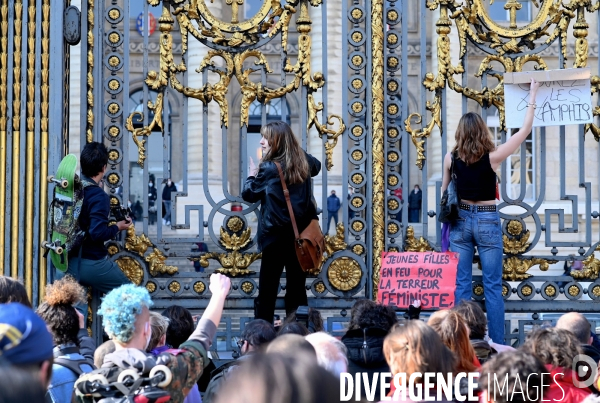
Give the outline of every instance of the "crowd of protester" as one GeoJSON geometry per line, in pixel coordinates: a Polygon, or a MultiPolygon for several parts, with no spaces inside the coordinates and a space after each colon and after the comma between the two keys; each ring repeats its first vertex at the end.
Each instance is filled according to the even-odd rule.
{"type": "Polygon", "coordinates": [[[563,315],[554,327],[544,327],[531,331],[519,349],[491,342],[487,336],[487,317],[477,302],[462,302],[452,309],[433,312],[427,321],[419,320],[420,305],[416,300],[400,321],[395,310],[368,300],[358,300],[352,308],[347,331],[341,338],[326,333],[320,312],[312,308],[289,315],[279,328],[261,318],[247,322],[235,342],[239,357],[217,367],[208,354],[216,334],[231,281],[225,276],[213,274],[210,281],[211,300],[198,322],[187,309],[174,305],[160,313],[151,310],[153,302],[145,288],[125,284],[104,296],[99,312],[109,340],[96,348],[85,327],[83,317],[74,307],[85,300],[84,288],[68,276],[46,287],[44,299],[34,313],[25,290],[18,281],[0,275],[0,402],[71,402],[128,401],[206,403],[246,402],[251,403],[311,403],[347,401],[343,396],[350,393],[351,401],[418,401],[407,388],[420,389],[422,393],[430,386],[435,401],[448,402],[459,396],[484,403],[531,402],[552,401],[568,403],[598,402],[598,380],[588,378],[595,375],[600,355],[593,330],[585,316],[574,312],[563,315]],[[426,373],[449,375],[456,390],[450,398],[442,393],[439,381],[428,384],[426,373]],[[387,373],[416,381],[394,385],[393,378],[384,379],[380,376],[387,373]],[[125,400],[142,394],[146,400],[125,400]],[[581,362],[594,363],[591,371],[581,362]],[[468,379],[475,379],[475,389],[468,379]]]}

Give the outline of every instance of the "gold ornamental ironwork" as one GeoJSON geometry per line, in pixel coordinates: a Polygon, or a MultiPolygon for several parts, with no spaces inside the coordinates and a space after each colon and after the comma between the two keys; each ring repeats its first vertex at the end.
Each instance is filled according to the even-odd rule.
{"type": "MultiPolygon", "coordinates": [[[[520,72],[526,63],[535,63],[534,69],[547,69],[547,65],[539,55],[523,54],[540,46],[548,46],[557,40],[561,42],[561,52],[565,68],[567,61],[567,36],[570,23],[574,20],[573,33],[576,38],[574,67],[586,67],[589,53],[588,34],[589,25],[586,20],[586,12],[594,14],[600,7],[600,3],[589,0],[531,0],[538,8],[537,13],[527,25],[519,26],[517,19],[517,12],[522,6],[522,2],[517,0],[509,0],[503,5],[509,14],[509,25],[503,25],[493,20],[488,13],[487,0],[466,0],[459,2],[452,0],[431,0],[426,3],[431,11],[439,8],[439,17],[436,23],[437,41],[437,72],[426,72],[423,86],[434,94],[434,99],[425,105],[432,118],[419,129],[413,128],[413,124],[422,124],[424,117],[417,113],[410,114],[404,123],[407,131],[410,135],[417,151],[416,164],[421,170],[426,159],[424,143],[436,126],[441,129],[441,90],[446,87],[475,101],[483,108],[496,107],[499,113],[501,130],[505,130],[504,85],[502,74],[492,74],[499,81],[495,87],[485,87],[480,90],[461,85],[454,77],[464,73],[463,57],[467,49],[467,40],[485,49],[490,55],[484,58],[476,75],[480,77],[492,69],[491,62],[497,62],[503,67],[505,72],[520,72]],[[449,35],[454,24],[459,37],[458,62],[453,64],[451,58],[451,44],[449,35]]],[[[594,124],[587,124],[586,131],[591,131],[597,141],[600,141],[600,128],[594,124]]],[[[597,92],[600,81],[599,76],[592,76],[592,92],[597,92]]],[[[600,107],[595,107],[593,116],[600,116],[600,107]]]]}
{"type": "Polygon", "coordinates": [[[547,271],[550,264],[559,262],[555,260],[549,260],[541,258],[527,258],[513,256],[503,260],[503,279],[512,281],[523,280],[533,276],[526,272],[533,266],[539,265],[540,270],[547,271]]]}
{"type": "Polygon", "coordinates": [[[332,258],[335,252],[346,250],[347,248],[347,244],[345,241],[345,228],[343,223],[339,223],[336,227],[336,234],[332,236],[328,235],[325,235],[325,253],[323,254],[321,266],[316,270],[309,272],[309,274],[314,275],[318,275],[321,271],[322,265],[326,260],[332,258]]]}
{"type": "MultiPolygon", "coordinates": [[[[125,249],[129,251],[137,254],[144,259],[144,261],[148,263],[148,271],[151,276],[156,276],[160,274],[167,274],[172,275],[178,272],[178,268],[175,266],[170,266],[166,264],[167,257],[153,244],[145,234],[137,235],[133,224],[127,229],[125,241],[125,249]],[[149,255],[145,256],[146,252],[151,247],[152,251],[149,255]]],[[[127,265],[131,266],[129,262],[123,263],[125,257],[121,257],[115,261],[124,272],[127,265]]],[[[116,248],[116,253],[118,252],[118,248],[112,244],[110,248],[116,248]]]]}
{"type": "Polygon", "coordinates": [[[507,226],[507,231],[510,236],[503,234],[503,247],[504,253],[514,255],[518,255],[524,253],[528,249],[531,244],[529,241],[530,235],[530,231],[528,230],[525,231],[521,222],[517,220],[510,220],[507,226]]]}
{"type": "Polygon", "coordinates": [[[336,259],[329,265],[327,273],[330,282],[334,288],[343,291],[349,291],[356,287],[359,284],[363,274],[359,263],[355,260],[349,257],[341,257],[336,259]]]}
{"type": "Polygon", "coordinates": [[[262,253],[243,253],[239,251],[247,246],[251,241],[251,228],[247,228],[239,233],[230,233],[223,227],[220,228],[220,244],[228,251],[225,253],[209,252],[197,257],[188,258],[192,261],[198,261],[203,268],[209,267],[209,259],[216,260],[223,266],[215,271],[215,272],[234,277],[244,275],[254,274],[255,272],[248,269],[251,264],[262,256],[262,253]]]}
{"type": "Polygon", "coordinates": [[[144,275],[144,271],[141,265],[134,259],[130,257],[124,256],[116,260],[117,264],[123,272],[134,284],[138,286],[142,284],[144,275]]]}
{"type": "MultiPolygon", "coordinates": [[[[229,127],[229,105],[226,97],[231,80],[235,77],[241,88],[241,125],[248,125],[250,105],[255,101],[265,104],[276,98],[280,98],[304,86],[307,90],[308,130],[314,127],[323,140],[327,159],[326,167],[329,171],[333,165],[332,152],[345,128],[342,118],[337,115],[323,116],[320,123],[318,115],[323,109],[323,104],[315,102],[313,94],[325,86],[325,78],[322,72],[312,72],[311,60],[312,44],[309,6],[318,7],[323,0],[286,0],[284,5],[278,0],[265,0],[255,15],[241,22],[238,17],[239,6],[244,5],[244,0],[225,0],[225,4],[231,7],[232,21],[223,21],[212,14],[205,0],[191,0],[184,2],[176,0],[171,11],[169,2],[163,2],[162,13],[158,21],[160,33],[160,67],[158,71],[149,71],[145,81],[150,88],[158,91],[161,99],[149,107],[154,113],[155,118],[149,126],[134,130],[132,123],[134,112],[127,120],[127,129],[131,132],[139,152],[138,162],[142,167],[145,159],[144,140],[137,137],[149,136],[154,126],[158,126],[163,130],[162,123],[159,119],[162,110],[162,96],[168,84],[186,97],[195,98],[205,104],[215,101],[219,105],[221,126],[229,127]],[[292,66],[289,57],[285,59],[284,72],[294,75],[288,84],[273,88],[254,81],[252,75],[255,71],[272,72],[265,56],[259,48],[263,42],[280,34],[282,54],[288,52],[288,35],[293,15],[295,16],[298,35],[298,57],[292,66]],[[183,85],[177,75],[188,71],[185,61],[190,37],[205,44],[211,48],[195,71],[201,73],[208,69],[220,76],[216,83],[207,83],[198,89],[183,85]],[[173,49],[172,33],[175,21],[173,17],[177,20],[182,42],[182,59],[176,64],[173,49]],[[224,68],[215,68],[213,58],[220,58],[226,63],[224,68]],[[254,58],[254,68],[245,68],[243,63],[254,58]]],[[[158,5],[160,0],[148,0],[150,4],[158,5]]]]}
{"type": "MultiPolygon", "coordinates": [[[[591,253],[587,258],[582,261],[583,266],[582,270],[572,270],[570,274],[575,279],[598,279],[600,272],[600,261],[595,255],[595,253],[591,253]]],[[[600,245],[598,245],[594,251],[600,251],[600,245]]]]}
{"type": "Polygon", "coordinates": [[[408,226],[406,232],[406,236],[404,250],[411,252],[421,252],[432,251],[434,250],[429,243],[424,237],[419,237],[419,239],[416,239],[413,226],[408,226]]]}

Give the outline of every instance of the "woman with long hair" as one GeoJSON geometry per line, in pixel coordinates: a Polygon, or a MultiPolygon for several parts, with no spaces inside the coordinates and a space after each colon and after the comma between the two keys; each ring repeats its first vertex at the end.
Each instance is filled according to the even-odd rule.
{"type": "Polygon", "coordinates": [[[451,153],[445,155],[442,188],[442,192],[446,190],[451,180],[451,171],[453,170],[458,196],[460,200],[459,216],[451,225],[449,238],[451,251],[460,253],[456,280],[455,303],[471,299],[473,254],[476,245],[482,266],[485,302],[488,315],[489,335],[493,341],[500,344],[504,344],[504,301],[502,295],[502,265],[503,247],[501,223],[495,200],[497,196],[497,177],[495,172],[503,161],[515,152],[531,131],[536,107],[535,100],[539,84],[532,78],[530,88],[530,97],[522,128],[510,137],[505,143],[495,146],[490,131],[480,115],[471,112],[463,115],[459,122],[455,135],[456,144],[451,153]]]}
{"type": "MultiPolygon", "coordinates": [[[[383,352],[390,369],[393,378],[398,374],[404,374],[407,386],[412,374],[420,374],[420,376],[415,375],[415,389],[421,383],[422,398],[414,401],[420,401],[425,400],[425,395],[436,396],[435,390],[425,391],[424,378],[426,373],[440,374],[448,382],[448,374],[454,374],[456,367],[456,359],[450,350],[445,346],[436,332],[430,327],[420,320],[412,320],[404,323],[395,325],[384,340],[383,352]]],[[[392,393],[391,391],[392,401],[410,401],[409,396],[417,390],[396,389],[392,380],[392,393]]],[[[431,386],[436,387],[435,377],[431,386]]],[[[404,382],[399,382],[402,389],[404,382]]],[[[448,401],[442,398],[442,402],[448,401]]]]}
{"type": "Polygon", "coordinates": [[[316,206],[313,198],[311,177],[315,176],[320,172],[321,164],[317,159],[303,151],[289,126],[285,122],[277,121],[262,127],[261,132],[262,138],[260,142],[263,154],[260,164],[257,168],[251,158],[249,176],[246,180],[242,194],[244,200],[252,203],[261,202],[258,236],[258,247],[262,254],[261,266],[259,278],[260,284],[259,294],[255,301],[255,318],[273,323],[275,306],[281,274],[286,268],[286,285],[285,306],[288,316],[300,306],[308,304],[305,286],[306,275],[301,268],[297,259],[294,245],[295,237],[276,162],[280,164],[283,171],[299,233],[305,229],[313,219],[317,219],[316,206]]]}
{"type": "Polygon", "coordinates": [[[458,361],[456,368],[457,372],[473,372],[477,371],[480,364],[470,343],[469,336],[469,329],[466,322],[457,312],[450,310],[440,310],[431,315],[427,323],[440,337],[442,341],[455,355],[458,361]]]}

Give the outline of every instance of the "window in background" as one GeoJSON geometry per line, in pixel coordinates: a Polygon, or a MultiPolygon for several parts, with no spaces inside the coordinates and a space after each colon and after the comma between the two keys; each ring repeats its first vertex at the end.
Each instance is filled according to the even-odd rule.
{"type": "MultiPolygon", "coordinates": [[[[129,5],[130,3],[130,18],[137,18],[144,10],[144,4],[145,0],[130,0],[129,5]]],[[[158,19],[162,13],[162,5],[156,6],[152,6],[148,5],[148,9],[151,14],[158,20],[158,19]]]]}
{"type": "MultiPolygon", "coordinates": [[[[498,22],[510,21],[510,11],[504,8],[509,0],[496,0],[493,4],[489,5],[488,13],[491,19],[498,22]]],[[[516,18],[517,22],[531,22],[531,2],[528,0],[519,0],[518,3],[520,3],[522,7],[516,13],[516,18]]]]}

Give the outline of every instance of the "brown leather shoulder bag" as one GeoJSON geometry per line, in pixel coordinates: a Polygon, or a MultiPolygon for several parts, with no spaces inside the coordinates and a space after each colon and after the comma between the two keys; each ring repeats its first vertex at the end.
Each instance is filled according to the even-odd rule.
{"type": "Polygon", "coordinates": [[[313,219],[306,229],[299,234],[289,194],[282,169],[279,162],[275,162],[279,173],[293,228],[295,237],[295,249],[298,260],[302,270],[311,274],[318,274],[321,268],[323,255],[325,251],[325,240],[321,230],[317,219],[313,219]]]}

